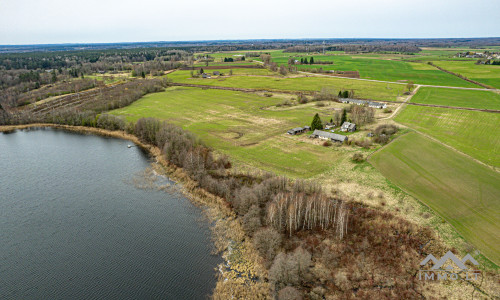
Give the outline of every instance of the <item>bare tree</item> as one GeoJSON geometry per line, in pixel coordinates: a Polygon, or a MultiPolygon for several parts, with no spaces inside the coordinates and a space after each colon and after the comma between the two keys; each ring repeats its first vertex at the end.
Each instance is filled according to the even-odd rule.
{"type": "Polygon", "coordinates": [[[253,241],[254,246],[259,253],[265,260],[268,265],[272,262],[275,257],[278,250],[281,246],[282,241],[282,237],[279,232],[272,228],[269,227],[261,229],[254,234],[253,241]]]}
{"type": "Polygon", "coordinates": [[[278,296],[278,300],[302,300],[303,298],[301,292],[295,288],[291,286],[287,286],[279,291],[278,296]]]}
{"type": "Polygon", "coordinates": [[[407,90],[410,91],[414,88],[414,84],[413,81],[408,81],[407,85],[406,86],[407,90]]]}

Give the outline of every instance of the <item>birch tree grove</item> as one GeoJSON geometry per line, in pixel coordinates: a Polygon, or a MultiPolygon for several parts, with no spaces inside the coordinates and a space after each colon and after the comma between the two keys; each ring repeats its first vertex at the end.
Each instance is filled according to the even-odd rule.
{"type": "Polygon", "coordinates": [[[347,231],[348,211],[345,205],[342,201],[329,198],[322,194],[316,193],[311,195],[307,195],[303,193],[278,193],[275,197],[268,205],[267,210],[267,223],[278,231],[287,233],[291,236],[295,232],[302,230],[320,229],[323,230],[335,227],[338,237],[342,239],[347,231]]]}

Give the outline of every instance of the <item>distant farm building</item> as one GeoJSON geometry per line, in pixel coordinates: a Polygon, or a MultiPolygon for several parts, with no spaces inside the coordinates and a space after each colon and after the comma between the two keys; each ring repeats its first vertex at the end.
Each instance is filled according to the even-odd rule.
{"type": "Polygon", "coordinates": [[[331,70],[327,72],[333,74],[336,76],[352,78],[360,78],[360,76],[359,71],[343,71],[335,70],[331,70]]]}
{"type": "Polygon", "coordinates": [[[310,126],[305,126],[303,127],[299,127],[288,130],[287,133],[291,135],[295,135],[303,133],[311,130],[310,126]]]}
{"type": "Polygon", "coordinates": [[[373,108],[377,108],[382,109],[386,108],[388,106],[384,103],[374,102],[369,102],[368,106],[373,108]]]}
{"type": "Polygon", "coordinates": [[[341,135],[324,131],[318,130],[314,130],[314,131],[310,137],[314,138],[318,138],[322,139],[329,140],[336,142],[343,142],[348,140],[348,137],[346,136],[341,135]]]}
{"type": "Polygon", "coordinates": [[[327,129],[327,130],[332,128],[336,126],[334,124],[329,122],[330,123],[326,123],[325,125],[325,129],[327,129]]]}
{"type": "Polygon", "coordinates": [[[354,132],[356,129],[356,125],[353,123],[348,122],[344,122],[341,127],[341,131],[346,132],[354,132]]]}
{"type": "Polygon", "coordinates": [[[342,98],[339,100],[343,103],[349,104],[364,105],[368,105],[369,107],[382,109],[387,107],[388,106],[384,103],[375,102],[371,101],[355,99],[347,98],[342,98]]]}
{"type": "Polygon", "coordinates": [[[205,73],[203,73],[202,76],[202,78],[211,78],[211,76],[209,74],[205,73]]]}
{"type": "Polygon", "coordinates": [[[220,74],[220,71],[214,71],[213,74],[215,76],[220,76],[221,72],[220,74]]]}
{"type": "Polygon", "coordinates": [[[304,128],[302,127],[297,127],[299,128],[295,128],[288,130],[288,132],[287,133],[291,135],[295,135],[300,134],[304,132],[304,128]]]}

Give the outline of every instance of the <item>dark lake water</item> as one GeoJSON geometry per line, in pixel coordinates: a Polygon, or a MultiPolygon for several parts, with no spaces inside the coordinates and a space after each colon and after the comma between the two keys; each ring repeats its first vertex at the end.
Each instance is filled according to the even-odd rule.
{"type": "Polygon", "coordinates": [[[211,255],[210,231],[199,209],[178,193],[169,193],[152,189],[138,189],[129,183],[134,176],[148,167],[152,161],[138,147],[126,148],[130,141],[74,133],[52,129],[41,129],[0,135],[0,299],[204,299],[215,286],[215,268],[221,261],[220,257],[211,255]]]}

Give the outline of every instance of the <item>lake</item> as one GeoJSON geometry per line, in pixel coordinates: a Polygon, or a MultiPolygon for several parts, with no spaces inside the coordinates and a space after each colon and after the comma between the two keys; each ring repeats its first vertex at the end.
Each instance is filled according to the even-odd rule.
{"type": "Polygon", "coordinates": [[[223,259],[211,254],[210,229],[200,210],[178,192],[167,192],[154,189],[138,189],[130,182],[153,162],[139,147],[127,147],[130,141],[45,128],[0,134],[0,299],[167,299],[204,299],[210,294],[216,283],[216,267],[223,259]]]}

